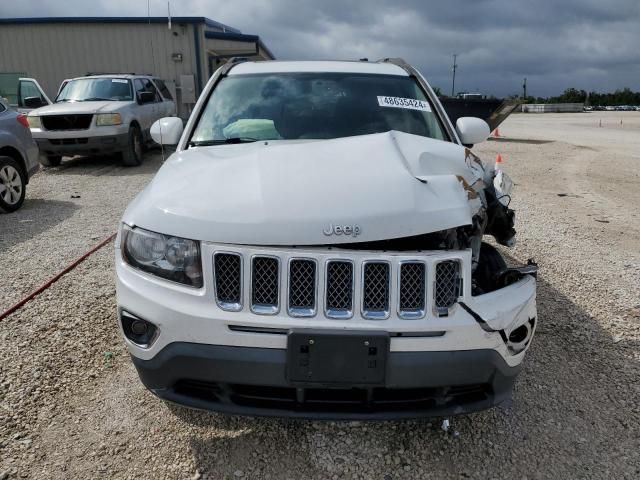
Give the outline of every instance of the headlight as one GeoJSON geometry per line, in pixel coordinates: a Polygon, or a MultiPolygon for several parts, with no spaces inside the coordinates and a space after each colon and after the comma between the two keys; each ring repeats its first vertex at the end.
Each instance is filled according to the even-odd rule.
{"type": "Polygon", "coordinates": [[[96,114],[96,126],[103,126],[118,125],[122,124],[122,119],[120,113],[107,113],[103,114],[96,114]]]}
{"type": "Polygon", "coordinates": [[[28,115],[27,118],[28,123],[30,128],[41,128],[42,126],[40,117],[36,115],[28,115]]]}
{"type": "Polygon", "coordinates": [[[191,240],[160,234],[139,228],[133,228],[123,225],[121,248],[124,260],[131,266],[171,281],[198,288],[202,287],[203,283],[200,249],[199,242],[191,240]]]}

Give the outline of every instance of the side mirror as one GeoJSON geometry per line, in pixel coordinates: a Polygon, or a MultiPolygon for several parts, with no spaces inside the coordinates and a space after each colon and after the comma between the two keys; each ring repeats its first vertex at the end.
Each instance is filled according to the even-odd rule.
{"type": "Polygon", "coordinates": [[[154,122],[150,129],[150,133],[153,140],[157,143],[163,145],[177,145],[183,132],[183,122],[181,118],[177,117],[164,117],[154,122]]]}
{"type": "Polygon", "coordinates": [[[42,107],[43,106],[47,104],[41,99],[43,98],[40,97],[26,97],[23,99],[24,107],[33,109],[42,107]]]}
{"type": "Polygon", "coordinates": [[[464,145],[468,146],[483,142],[490,136],[490,127],[484,120],[474,117],[461,117],[456,122],[456,129],[461,141],[464,145]]]}
{"type": "Polygon", "coordinates": [[[153,92],[143,91],[138,94],[138,103],[140,104],[144,104],[153,102],[155,99],[155,95],[153,92]]]}

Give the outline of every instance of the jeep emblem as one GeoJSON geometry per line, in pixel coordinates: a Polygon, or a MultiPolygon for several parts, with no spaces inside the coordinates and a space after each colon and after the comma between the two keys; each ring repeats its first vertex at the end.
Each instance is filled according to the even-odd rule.
{"type": "Polygon", "coordinates": [[[329,224],[323,231],[324,235],[328,236],[335,235],[344,235],[356,237],[360,235],[361,231],[360,226],[356,224],[352,225],[337,225],[329,224]]]}

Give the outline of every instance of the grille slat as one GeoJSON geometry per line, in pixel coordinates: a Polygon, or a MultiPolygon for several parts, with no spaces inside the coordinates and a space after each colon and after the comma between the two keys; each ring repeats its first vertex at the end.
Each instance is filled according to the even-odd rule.
{"type": "Polygon", "coordinates": [[[350,318],[353,313],[353,290],[354,272],[353,263],[348,261],[338,261],[334,260],[327,263],[327,272],[325,298],[327,316],[334,318],[350,318]]]}
{"type": "Polygon", "coordinates": [[[363,269],[363,316],[366,318],[385,318],[389,315],[390,277],[390,265],[385,262],[370,262],[364,263],[363,269]]]}
{"type": "Polygon", "coordinates": [[[311,316],[315,314],[316,308],[316,263],[314,260],[302,259],[293,259],[289,264],[289,299],[288,301],[289,313],[294,316],[311,316]]]}
{"type": "Polygon", "coordinates": [[[241,309],[242,305],[242,259],[240,255],[227,253],[216,253],[214,256],[214,272],[216,299],[220,307],[226,310],[236,311],[241,309]]]}
{"type": "Polygon", "coordinates": [[[400,283],[399,314],[403,318],[419,318],[424,316],[426,308],[426,268],[424,263],[420,262],[403,262],[400,267],[400,283]]]}
{"type": "Polygon", "coordinates": [[[436,266],[435,299],[435,306],[439,314],[446,314],[449,308],[455,304],[461,293],[460,266],[459,261],[450,260],[439,262],[436,266]]]}
{"type": "Polygon", "coordinates": [[[462,258],[400,258],[396,255],[373,254],[369,257],[357,256],[353,259],[331,258],[326,253],[317,255],[311,252],[305,252],[304,257],[292,258],[281,264],[289,256],[276,253],[247,255],[246,260],[251,263],[245,274],[244,256],[242,252],[219,251],[214,253],[213,271],[216,302],[221,309],[229,311],[241,311],[246,298],[252,313],[276,315],[280,310],[280,284],[285,288],[285,312],[292,317],[312,317],[316,315],[320,306],[328,319],[347,319],[353,317],[357,306],[361,318],[379,320],[389,318],[392,307],[397,318],[408,320],[424,318],[428,313],[446,317],[463,293],[462,258]],[[434,273],[427,276],[427,268],[432,269],[434,273]]]}
{"type": "Polygon", "coordinates": [[[272,314],[277,313],[279,305],[279,260],[273,257],[257,256],[252,259],[252,286],[251,291],[252,305],[252,309],[255,313],[272,314]]]}

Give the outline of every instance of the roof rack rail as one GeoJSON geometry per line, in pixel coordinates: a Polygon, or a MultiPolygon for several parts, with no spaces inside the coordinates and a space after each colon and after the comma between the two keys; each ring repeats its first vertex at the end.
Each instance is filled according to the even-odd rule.
{"type": "Polygon", "coordinates": [[[248,57],[231,57],[228,61],[227,63],[238,63],[245,62],[249,61],[248,57]]]}
{"type": "Polygon", "coordinates": [[[220,70],[221,76],[226,76],[231,69],[236,65],[240,63],[246,62],[248,61],[248,57],[230,57],[227,62],[223,64],[220,70]]]}
{"type": "Polygon", "coordinates": [[[402,67],[403,66],[410,66],[403,58],[399,57],[390,57],[386,58],[383,58],[376,61],[378,63],[391,63],[402,67]]]}
{"type": "Polygon", "coordinates": [[[124,72],[88,72],[84,75],[86,76],[90,76],[109,75],[132,75],[149,76],[153,76],[153,74],[147,73],[124,72]]]}

